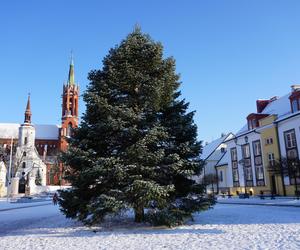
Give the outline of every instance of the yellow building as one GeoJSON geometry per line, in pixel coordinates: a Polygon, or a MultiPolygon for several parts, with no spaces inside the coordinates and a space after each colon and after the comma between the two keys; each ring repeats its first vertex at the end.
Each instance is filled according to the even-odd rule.
{"type": "Polygon", "coordinates": [[[285,161],[292,159],[296,161],[300,159],[300,85],[292,85],[291,92],[281,97],[274,97],[264,100],[261,99],[256,101],[257,111],[248,115],[246,119],[248,123],[236,133],[232,139],[226,141],[228,153],[227,181],[232,194],[248,193],[251,195],[258,195],[262,192],[265,194],[272,194],[294,196],[300,194],[300,170],[295,163],[292,171],[288,162],[288,166],[285,161]]]}
{"type": "Polygon", "coordinates": [[[266,192],[270,192],[279,195],[284,195],[284,186],[282,177],[278,173],[276,174],[272,171],[270,171],[272,166],[276,160],[280,159],[279,141],[277,134],[278,134],[276,124],[273,123],[277,119],[277,115],[271,115],[258,121],[261,129],[259,130],[261,137],[263,157],[263,162],[265,173],[265,177],[266,187],[265,185],[266,192]]]}

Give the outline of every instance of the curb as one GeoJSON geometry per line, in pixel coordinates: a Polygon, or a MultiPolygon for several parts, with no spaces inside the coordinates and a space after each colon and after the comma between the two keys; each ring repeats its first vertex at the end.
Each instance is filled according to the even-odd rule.
{"type": "Polygon", "coordinates": [[[222,204],[237,205],[250,205],[265,206],[270,206],[285,207],[289,207],[300,208],[300,205],[296,205],[280,204],[270,204],[264,203],[266,204],[254,203],[243,203],[235,202],[237,203],[223,202],[217,202],[218,204],[222,204]]]}
{"type": "Polygon", "coordinates": [[[51,202],[49,202],[45,204],[39,204],[35,205],[25,206],[10,208],[0,209],[0,212],[8,211],[13,210],[27,208],[34,207],[45,206],[51,204],[51,202]]]}

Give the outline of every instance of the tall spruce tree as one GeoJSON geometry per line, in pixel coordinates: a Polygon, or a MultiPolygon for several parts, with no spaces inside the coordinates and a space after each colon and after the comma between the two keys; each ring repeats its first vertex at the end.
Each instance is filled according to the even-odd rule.
{"type": "Polygon", "coordinates": [[[161,44],[154,41],[147,35],[142,33],[139,28],[135,28],[119,45],[109,51],[108,55],[103,59],[103,69],[91,71],[88,78],[90,82],[84,96],[86,104],[86,110],[79,128],[74,131],[68,151],[63,155],[64,162],[72,169],[66,177],[72,184],[72,189],[61,192],[60,207],[67,217],[76,218],[88,224],[94,224],[102,221],[106,215],[117,214],[126,209],[134,209],[136,222],[149,221],[154,224],[175,225],[181,223],[195,211],[209,208],[212,202],[203,197],[203,188],[192,180],[192,176],[200,173],[202,166],[199,156],[201,149],[201,145],[197,140],[197,128],[193,121],[193,112],[187,113],[188,104],[183,100],[179,100],[180,94],[178,90],[180,85],[179,77],[175,72],[175,62],[173,58],[163,58],[163,48],[161,44]]]}

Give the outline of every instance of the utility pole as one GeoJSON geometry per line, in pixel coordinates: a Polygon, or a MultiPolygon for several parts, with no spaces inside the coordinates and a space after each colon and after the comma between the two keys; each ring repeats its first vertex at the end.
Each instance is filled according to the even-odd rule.
{"type": "Polygon", "coordinates": [[[11,177],[12,161],[13,141],[13,137],[11,137],[10,153],[10,159],[8,173],[8,178],[7,193],[7,202],[8,202],[10,194],[11,184],[11,177]]]}

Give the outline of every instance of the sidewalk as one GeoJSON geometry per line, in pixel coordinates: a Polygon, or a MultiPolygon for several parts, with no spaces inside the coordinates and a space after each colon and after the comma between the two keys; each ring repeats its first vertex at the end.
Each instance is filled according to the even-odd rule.
{"type": "Polygon", "coordinates": [[[227,198],[218,197],[217,199],[217,203],[222,204],[230,204],[249,205],[254,205],[273,206],[292,207],[299,207],[300,209],[300,200],[298,200],[293,197],[277,197],[273,200],[269,198],[261,199],[257,197],[251,197],[248,199],[241,199],[237,197],[227,198]]]}
{"type": "Polygon", "coordinates": [[[16,202],[16,200],[11,199],[10,198],[8,203],[6,199],[1,199],[0,202],[0,212],[5,211],[30,207],[44,206],[50,204],[51,204],[51,199],[34,199],[28,202],[16,202]]]}

